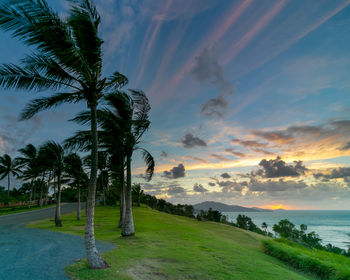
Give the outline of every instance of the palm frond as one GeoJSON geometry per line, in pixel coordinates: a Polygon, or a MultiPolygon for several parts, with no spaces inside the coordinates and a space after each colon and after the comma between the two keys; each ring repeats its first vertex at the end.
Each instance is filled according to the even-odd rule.
{"type": "Polygon", "coordinates": [[[136,150],[141,150],[142,156],[146,164],[146,173],[145,178],[148,182],[149,181],[152,179],[154,173],[155,163],[153,156],[145,149],[144,148],[136,147],[136,150]]]}
{"type": "Polygon", "coordinates": [[[122,74],[118,72],[114,72],[107,80],[105,85],[106,87],[106,89],[112,89],[117,90],[123,87],[129,83],[128,78],[122,74]]]}
{"type": "Polygon", "coordinates": [[[84,125],[89,123],[91,119],[91,112],[89,111],[83,111],[79,113],[75,116],[75,117],[69,120],[81,125],[84,125]]]}
{"type": "Polygon", "coordinates": [[[58,93],[48,97],[44,97],[35,99],[30,101],[25,107],[21,113],[20,119],[25,120],[29,119],[39,112],[50,108],[59,106],[63,103],[75,103],[80,101],[82,97],[78,94],[74,93],[58,93]]]}
{"type": "Polygon", "coordinates": [[[86,63],[72,38],[70,29],[66,22],[62,21],[57,13],[48,6],[45,0],[16,0],[0,6],[0,28],[5,31],[12,31],[13,36],[19,38],[26,44],[30,46],[35,46],[39,51],[52,57],[76,73],[83,76],[88,79],[90,76],[86,63]]]}
{"type": "Polygon", "coordinates": [[[69,150],[88,151],[91,149],[91,132],[89,131],[77,131],[73,136],[66,139],[63,144],[65,149],[69,150]]]}
{"type": "Polygon", "coordinates": [[[85,0],[79,1],[73,1],[74,4],[71,9],[69,18],[68,23],[72,30],[72,34],[75,40],[76,44],[80,51],[82,55],[86,60],[89,67],[97,78],[100,74],[102,65],[101,52],[101,45],[103,42],[98,35],[98,26],[100,22],[100,17],[97,11],[95,6],[89,1],[85,0]]]}
{"type": "Polygon", "coordinates": [[[69,73],[69,69],[65,69],[58,63],[50,57],[41,54],[33,53],[35,54],[28,55],[21,61],[24,66],[24,68],[32,72],[34,71],[40,73],[44,77],[48,79],[54,80],[68,86],[78,89],[80,88],[74,87],[74,82],[81,82],[69,73]]]}
{"type": "Polygon", "coordinates": [[[14,89],[33,90],[40,91],[50,89],[56,90],[62,87],[72,87],[72,84],[68,82],[64,82],[61,80],[57,80],[43,76],[38,72],[34,69],[28,69],[12,64],[2,64],[0,67],[0,87],[7,89],[14,89]]]}

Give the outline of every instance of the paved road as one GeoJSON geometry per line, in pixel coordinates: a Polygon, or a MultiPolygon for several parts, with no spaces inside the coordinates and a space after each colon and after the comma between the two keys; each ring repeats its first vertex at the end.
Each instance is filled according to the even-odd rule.
{"type": "MultiPolygon", "coordinates": [[[[51,279],[55,280],[68,279],[64,273],[64,267],[82,258],[85,258],[84,241],[82,237],[42,230],[25,228],[25,224],[32,221],[48,218],[54,216],[54,207],[29,212],[9,215],[5,216],[0,216],[0,280],[20,280],[24,279],[29,280],[44,280],[51,279]]],[[[107,243],[97,242],[97,246],[101,252],[107,251],[113,249],[114,245],[107,243]]],[[[62,205],[62,213],[68,213],[76,210],[76,204],[68,204],[62,205]]]]}

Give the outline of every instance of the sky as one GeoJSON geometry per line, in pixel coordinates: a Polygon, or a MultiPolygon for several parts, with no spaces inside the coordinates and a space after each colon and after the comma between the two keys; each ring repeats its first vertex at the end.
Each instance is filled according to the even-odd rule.
{"type": "MultiPolygon", "coordinates": [[[[150,115],[151,126],[140,144],[152,153],[156,161],[156,172],[151,182],[146,182],[141,176],[145,169],[141,157],[136,153],[133,160],[133,181],[140,183],[146,192],[175,203],[197,203],[207,200],[252,207],[295,209],[349,209],[350,191],[350,1],[340,0],[280,1],[258,0],[95,0],[102,19],[100,30],[104,43],[104,76],[118,70],[129,78],[128,88],[141,89],[146,92],[152,107],[150,115]]],[[[30,93],[10,90],[0,92],[0,154],[7,153],[16,157],[16,150],[29,143],[39,145],[48,140],[62,141],[81,128],[68,120],[85,108],[85,104],[65,105],[53,110],[41,113],[29,121],[18,122],[18,116],[27,102],[36,97],[50,94],[50,92],[30,93]]],[[[0,63],[18,63],[23,56],[32,51],[6,33],[0,32],[0,63]]],[[[66,1],[51,0],[47,2],[64,17],[69,7],[66,1]]]]}

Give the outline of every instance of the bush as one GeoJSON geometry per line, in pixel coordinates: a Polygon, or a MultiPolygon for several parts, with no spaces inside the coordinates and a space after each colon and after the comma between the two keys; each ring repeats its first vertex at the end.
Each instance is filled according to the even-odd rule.
{"type": "Polygon", "coordinates": [[[316,249],[310,249],[288,240],[263,240],[264,252],[285,262],[296,268],[306,272],[315,274],[320,277],[325,279],[350,280],[350,260],[346,257],[316,249]]]}

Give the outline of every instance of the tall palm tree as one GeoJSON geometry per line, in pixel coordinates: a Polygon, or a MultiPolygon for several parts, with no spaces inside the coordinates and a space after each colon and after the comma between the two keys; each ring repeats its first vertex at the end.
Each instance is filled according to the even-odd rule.
{"type": "MultiPolygon", "coordinates": [[[[97,116],[98,122],[101,128],[99,135],[100,146],[105,148],[111,155],[111,162],[114,158],[123,164],[123,172],[120,171],[120,165],[111,164],[113,173],[122,175],[122,180],[124,183],[124,161],[126,168],[126,184],[124,191],[122,182],[122,202],[125,195],[125,211],[122,223],[122,236],[129,236],[135,234],[132,212],[131,163],[133,152],[136,150],[140,150],[147,166],[146,173],[146,179],[151,180],[153,173],[155,164],[152,155],[145,149],[139,146],[141,138],[150,125],[148,118],[150,107],[148,99],[143,91],[130,90],[131,97],[126,92],[119,91],[106,95],[104,99],[108,107],[97,111],[97,116]],[[124,160],[120,160],[121,153],[124,160]]],[[[70,146],[83,148],[87,149],[90,145],[87,138],[88,132],[80,131],[74,136],[66,141],[70,146]]],[[[91,119],[88,112],[83,112],[73,119],[73,120],[81,124],[89,123],[91,119]]]]}
{"type": "Polygon", "coordinates": [[[10,195],[10,176],[18,177],[20,173],[21,172],[19,163],[17,160],[17,159],[12,160],[12,158],[7,154],[6,154],[1,157],[0,158],[0,180],[4,179],[7,175],[8,183],[8,187],[7,192],[8,198],[10,195]]]}
{"type": "Polygon", "coordinates": [[[114,89],[118,89],[128,82],[126,77],[116,71],[110,77],[102,77],[102,55],[101,46],[103,42],[99,36],[98,28],[100,23],[100,17],[93,3],[88,0],[68,1],[71,5],[67,19],[62,19],[59,14],[50,8],[45,0],[17,0],[0,5],[0,28],[5,31],[10,31],[14,37],[21,39],[25,44],[36,49],[35,53],[24,58],[21,65],[7,64],[0,65],[0,87],[5,89],[40,90],[50,90],[57,91],[50,96],[35,99],[27,105],[21,115],[21,119],[28,119],[41,111],[66,103],[75,103],[83,100],[90,110],[91,120],[91,154],[92,162],[90,174],[90,183],[87,202],[85,232],[85,245],[89,268],[104,268],[108,267],[107,263],[103,260],[96,248],[94,230],[94,214],[97,171],[97,129],[96,112],[99,100],[105,92],[114,89]]]}
{"type": "Polygon", "coordinates": [[[57,199],[56,203],[55,222],[56,227],[62,227],[61,214],[61,190],[62,176],[65,169],[65,153],[63,147],[59,144],[53,141],[49,141],[40,147],[39,153],[39,157],[48,159],[47,160],[48,163],[49,161],[54,175],[57,179],[57,199]]]}

